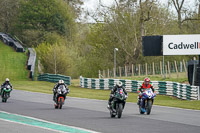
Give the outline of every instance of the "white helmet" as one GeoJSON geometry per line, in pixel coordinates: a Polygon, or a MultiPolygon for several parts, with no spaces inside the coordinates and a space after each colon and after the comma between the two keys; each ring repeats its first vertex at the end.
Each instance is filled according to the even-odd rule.
{"type": "Polygon", "coordinates": [[[120,81],[118,81],[117,84],[118,87],[122,87],[123,83],[120,81]]]}
{"type": "Polygon", "coordinates": [[[9,82],[9,79],[7,77],[5,81],[9,82]]]}
{"type": "Polygon", "coordinates": [[[63,80],[59,80],[59,84],[63,84],[65,82],[63,80]]]}

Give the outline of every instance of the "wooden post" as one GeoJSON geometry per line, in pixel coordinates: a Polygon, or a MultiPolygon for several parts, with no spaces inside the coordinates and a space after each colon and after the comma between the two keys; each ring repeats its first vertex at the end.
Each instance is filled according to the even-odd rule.
{"type": "Polygon", "coordinates": [[[168,68],[169,78],[171,78],[170,65],[169,60],[168,62],[168,68]]]}
{"type": "Polygon", "coordinates": [[[99,69],[99,80],[101,77],[101,71],[99,69]]]}
{"type": "Polygon", "coordinates": [[[125,77],[127,77],[127,68],[125,64],[125,77]]]}
{"type": "Polygon", "coordinates": [[[147,63],[145,63],[145,73],[147,77],[147,63]]]}
{"type": "Polygon", "coordinates": [[[167,65],[165,65],[165,73],[167,79],[167,65]]]}
{"type": "Polygon", "coordinates": [[[154,63],[154,61],[152,65],[153,69],[153,75],[155,75],[155,72],[154,63]]]}
{"type": "Polygon", "coordinates": [[[113,78],[116,78],[114,77],[115,69],[116,68],[113,68],[113,78]]]}
{"type": "Polygon", "coordinates": [[[134,76],[134,67],[132,63],[132,79],[134,76]]]}
{"type": "Polygon", "coordinates": [[[107,78],[109,78],[110,77],[109,70],[108,68],[108,74],[107,78]]]}
{"type": "Polygon", "coordinates": [[[160,73],[162,77],[162,62],[160,60],[160,73]]]}
{"type": "Polygon", "coordinates": [[[140,65],[139,63],[138,66],[139,67],[138,70],[139,73],[138,73],[140,77],[140,65]]]}
{"type": "Polygon", "coordinates": [[[121,80],[121,67],[119,67],[120,78],[121,80]]]}
{"type": "Polygon", "coordinates": [[[103,78],[105,78],[105,70],[103,70],[103,78]]]}
{"type": "Polygon", "coordinates": [[[186,65],[184,60],[183,58],[183,63],[186,75],[187,77],[187,70],[186,65]]]}
{"type": "Polygon", "coordinates": [[[178,71],[176,61],[174,61],[175,65],[176,72],[177,74],[177,79],[178,77],[178,71]]]}

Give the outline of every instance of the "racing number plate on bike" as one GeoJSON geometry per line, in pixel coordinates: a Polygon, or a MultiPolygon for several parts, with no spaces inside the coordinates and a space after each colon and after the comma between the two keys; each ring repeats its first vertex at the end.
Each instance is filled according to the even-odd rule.
{"type": "Polygon", "coordinates": [[[124,93],[123,92],[122,88],[121,90],[120,88],[120,94],[124,93]]]}

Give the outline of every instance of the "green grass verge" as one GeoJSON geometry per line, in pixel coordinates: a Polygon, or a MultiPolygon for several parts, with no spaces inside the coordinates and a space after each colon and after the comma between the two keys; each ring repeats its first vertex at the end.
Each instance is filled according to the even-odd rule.
{"type": "MultiPolygon", "coordinates": [[[[110,92],[110,90],[98,90],[82,88],[78,87],[79,83],[79,80],[72,80],[72,84],[73,85],[69,86],[70,90],[70,92],[68,96],[74,97],[87,98],[91,99],[108,100],[110,92]]],[[[197,101],[181,100],[174,97],[167,96],[161,95],[157,95],[154,103],[155,105],[159,105],[166,106],[183,108],[188,109],[193,109],[200,110],[200,101],[197,101]]],[[[46,82],[42,81],[13,81],[12,83],[14,87],[14,89],[30,91],[37,92],[52,94],[52,88],[53,88],[55,84],[53,83],[46,82]]],[[[136,103],[137,101],[137,94],[135,93],[129,93],[129,98],[128,96],[127,102],[132,102],[136,103]]]]}
{"type": "Polygon", "coordinates": [[[27,59],[28,57],[23,53],[17,52],[11,47],[5,44],[3,44],[0,40],[0,80],[5,80],[5,78],[8,78],[13,81],[14,80],[29,80],[28,77],[28,70],[26,70],[26,65],[27,59]]]}

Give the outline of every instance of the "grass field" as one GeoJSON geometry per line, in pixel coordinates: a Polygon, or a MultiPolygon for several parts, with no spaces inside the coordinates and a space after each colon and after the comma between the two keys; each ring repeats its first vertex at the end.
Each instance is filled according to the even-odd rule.
{"type": "Polygon", "coordinates": [[[28,80],[28,70],[24,69],[26,68],[26,62],[28,57],[23,53],[15,52],[13,48],[4,44],[0,41],[0,80],[4,80],[8,77],[11,80],[28,80]]]}

